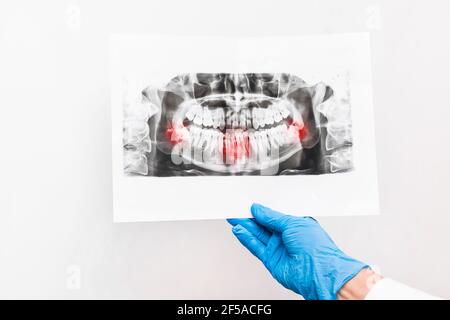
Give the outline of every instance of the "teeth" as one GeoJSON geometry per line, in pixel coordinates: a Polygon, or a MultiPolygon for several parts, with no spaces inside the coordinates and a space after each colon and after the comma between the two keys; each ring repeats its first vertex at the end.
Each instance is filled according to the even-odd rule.
{"type": "Polygon", "coordinates": [[[247,131],[243,131],[243,139],[244,141],[243,150],[245,157],[249,158],[248,157],[250,152],[249,139],[249,135],[247,131]]]}
{"type": "Polygon", "coordinates": [[[278,107],[281,114],[284,119],[286,119],[290,114],[289,110],[285,103],[283,102],[279,104],[278,103],[278,107]]]}
{"type": "Polygon", "coordinates": [[[280,144],[279,143],[279,139],[276,128],[272,128],[268,130],[268,134],[267,135],[269,139],[272,150],[274,148],[278,149],[280,144]]]}
{"type": "Polygon", "coordinates": [[[256,132],[252,131],[250,132],[249,133],[249,138],[250,156],[250,162],[254,164],[256,164],[258,161],[258,156],[257,158],[258,152],[258,145],[256,136],[256,132]]]}
{"type": "Polygon", "coordinates": [[[191,144],[193,151],[194,155],[194,159],[197,161],[201,161],[202,156],[202,152],[199,146],[200,145],[201,135],[201,131],[203,131],[199,128],[195,126],[191,127],[190,135],[191,133],[192,144],[191,144]]]}
{"type": "Polygon", "coordinates": [[[235,131],[236,145],[236,160],[237,164],[245,164],[246,160],[245,153],[245,144],[243,132],[242,130],[237,130],[235,131]]]}
{"type": "Polygon", "coordinates": [[[197,105],[195,105],[190,108],[189,109],[186,113],[186,117],[189,121],[193,121],[197,113],[201,108],[201,106],[197,105]]]}
{"type": "Polygon", "coordinates": [[[283,145],[288,143],[288,138],[287,140],[288,134],[288,128],[286,124],[281,124],[283,125],[279,126],[279,135],[281,144],[283,145]]]}
{"type": "Polygon", "coordinates": [[[233,112],[232,110],[228,110],[226,114],[226,126],[227,128],[231,128],[232,126],[232,116],[233,112]]]}
{"type": "Polygon", "coordinates": [[[189,136],[189,132],[187,128],[182,126],[180,127],[174,127],[174,129],[171,135],[171,140],[172,142],[183,141],[189,136]]]}
{"type": "Polygon", "coordinates": [[[244,109],[243,112],[245,113],[246,121],[246,128],[248,129],[252,128],[252,118],[250,109],[244,109]]]}
{"type": "Polygon", "coordinates": [[[212,127],[213,125],[212,113],[211,112],[207,107],[204,107],[203,110],[203,125],[207,127],[212,127]]]}
{"type": "Polygon", "coordinates": [[[222,131],[224,129],[226,125],[225,122],[225,117],[224,110],[222,109],[217,109],[217,114],[219,118],[219,127],[222,131]]]}
{"type": "Polygon", "coordinates": [[[232,115],[231,126],[234,130],[235,129],[239,128],[239,121],[237,113],[233,113],[232,115]]]}
{"type": "Polygon", "coordinates": [[[265,109],[259,108],[257,109],[259,109],[257,113],[258,117],[259,124],[260,128],[265,126],[266,122],[265,124],[266,119],[265,118],[265,113],[266,115],[265,109]]]}
{"type": "Polygon", "coordinates": [[[217,145],[216,154],[216,158],[217,164],[223,164],[223,151],[224,135],[222,132],[218,132],[217,136],[216,137],[217,145]]]}
{"type": "Polygon", "coordinates": [[[259,108],[258,107],[258,111],[257,113],[259,125],[260,128],[265,126],[265,109],[259,108]]]}
{"type": "Polygon", "coordinates": [[[215,146],[216,140],[213,139],[213,130],[202,130],[204,131],[202,135],[205,143],[205,145],[203,149],[203,161],[206,162],[210,162],[213,157],[213,153],[215,149],[215,146]]]}
{"type": "Polygon", "coordinates": [[[266,125],[270,125],[274,124],[274,120],[273,113],[271,108],[267,108],[265,111],[265,123],[266,125]]]}
{"type": "Polygon", "coordinates": [[[240,128],[246,130],[247,128],[246,113],[243,109],[239,114],[239,126],[240,128]]]}
{"type": "Polygon", "coordinates": [[[192,147],[191,140],[189,137],[189,139],[183,142],[182,151],[183,160],[187,165],[190,160],[192,156],[192,147]]]}
{"type": "Polygon", "coordinates": [[[298,128],[294,126],[290,126],[288,129],[287,137],[288,141],[288,143],[298,143],[300,142],[299,137],[299,133],[298,128]]]}
{"type": "Polygon", "coordinates": [[[203,110],[200,106],[200,108],[198,108],[195,114],[194,121],[193,119],[194,124],[199,125],[197,126],[201,126],[203,121],[203,110]]]}
{"type": "Polygon", "coordinates": [[[256,132],[257,141],[258,147],[258,154],[259,162],[261,163],[265,161],[267,159],[268,143],[266,134],[264,132],[258,131],[260,132],[256,132]]]}
{"type": "Polygon", "coordinates": [[[284,145],[284,140],[282,132],[283,128],[283,126],[278,126],[273,129],[275,129],[274,131],[275,135],[274,135],[277,142],[279,146],[280,147],[284,145]]]}
{"type": "Polygon", "coordinates": [[[256,131],[258,129],[260,125],[259,118],[259,108],[254,107],[252,110],[252,117],[253,123],[253,127],[256,131]]]}
{"type": "Polygon", "coordinates": [[[226,164],[234,164],[233,158],[232,155],[232,138],[230,132],[226,132],[225,135],[224,139],[224,143],[226,151],[225,154],[225,158],[226,164]]]}
{"type": "MultiPolygon", "coordinates": [[[[284,146],[295,143],[301,146],[298,131],[302,124],[299,112],[287,101],[281,101],[263,108],[257,103],[249,103],[243,102],[238,112],[229,103],[227,108],[218,107],[214,109],[198,104],[187,107],[179,112],[179,118],[175,118],[177,131],[172,133],[172,140],[178,142],[176,152],[177,156],[183,155],[184,161],[194,160],[194,163],[201,162],[212,165],[221,164],[245,166],[250,165],[249,169],[255,168],[263,170],[265,164],[271,163],[278,158],[281,150],[283,155],[290,152],[290,146],[286,150],[284,146]],[[190,125],[185,127],[184,119],[190,120],[190,125]],[[295,125],[289,125],[285,123],[294,121],[295,125]],[[295,121],[295,117],[300,117],[300,122],[295,121]],[[283,119],[290,119],[284,122],[283,119]]],[[[329,135],[338,140],[344,140],[349,134],[336,125],[336,129],[330,125],[329,135]]],[[[335,142],[330,140],[327,146],[329,147],[335,142]]],[[[324,113],[329,110],[322,107],[324,113]]]]}
{"type": "Polygon", "coordinates": [[[211,125],[215,128],[218,128],[220,125],[220,119],[218,111],[220,109],[215,109],[217,110],[212,111],[212,115],[213,125],[211,125]]]}
{"type": "Polygon", "coordinates": [[[271,105],[269,108],[271,109],[273,116],[275,122],[280,122],[282,119],[282,115],[279,109],[278,108],[271,105]]]}

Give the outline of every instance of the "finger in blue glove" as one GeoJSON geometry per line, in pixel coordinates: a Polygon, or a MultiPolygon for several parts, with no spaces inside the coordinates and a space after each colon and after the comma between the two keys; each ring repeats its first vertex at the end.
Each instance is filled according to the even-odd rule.
{"type": "Polygon", "coordinates": [[[302,295],[306,299],[336,299],[337,293],[344,284],[358,274],[363,269],[369,266],[352,258],[342,252],[314,218],[308,217],[296,217],[283,214],[258,204],[253,204],[251,210],[254,219],[229,219],[228,222],[233,226],[232,231],[239,241],[254,255],[263,262],[274,278],[287,288],[302,295]]]}

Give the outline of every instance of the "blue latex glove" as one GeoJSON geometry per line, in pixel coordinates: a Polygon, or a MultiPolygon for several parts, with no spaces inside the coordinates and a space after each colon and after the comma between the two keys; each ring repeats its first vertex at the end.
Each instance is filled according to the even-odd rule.
{"type": "Polygon", "coordinates": [[[348,256],[340,250],[329,236],[321,227],[317,221],[309,217],[296,217],[282,214],[260,205],[255,204],[250,208],[254,219],[228,219],[229,223],[233,226],[232,231],[241,243],[253,254],[262,261],[275,279],[287,288],[301,295],[307,300],[316,299],[336,299],[337,293],[345,283],[354,277],[364,268],[369,266],[348,256]]]}

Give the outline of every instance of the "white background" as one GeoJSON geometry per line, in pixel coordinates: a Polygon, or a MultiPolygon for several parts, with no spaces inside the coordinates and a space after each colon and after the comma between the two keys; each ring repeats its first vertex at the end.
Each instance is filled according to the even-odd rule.
{"type": "Polygon", "coordinates": [[[70,1],[38,2],[2,1],[0,8],[0,132],[1,145],[0,170],[0,298],[298,298],[274,281],[261,265],[235,241],[225,221],[137,223],[112,224],[112,209],[109,76],[108,65],[108,34],[113,33],[153,33],[213,35],[294,35],[372,31],[372,43],[375,117],[381,209],[382,216],[321,218],[322,224],[345,251],[367,262],[379,265],[384,274],[434,294],[450,298],[450,280],[446,273],[450,270],[450,200],[450,149],[449,61],[450,47],[448,38],[450,5],[449,1],[261,1],[163,1],[70,1]],[[81,288],[76,289],[67,273],[67,269],[81,271],[81,288]]]}

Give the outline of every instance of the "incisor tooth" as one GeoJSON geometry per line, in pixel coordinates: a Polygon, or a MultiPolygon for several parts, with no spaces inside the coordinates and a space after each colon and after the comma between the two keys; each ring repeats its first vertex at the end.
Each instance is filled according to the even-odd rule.
{"type": "Polygon", "coordinates": [[[239,114],[239,126],[240,128],[245,130],[246,128],[247,130],[246,118],[246,114],[244,110],[242,110],[239,114]]]}
{"type": "Polygon", "coordinates": [[[232,118],[232,123],[231,125],[233,129],[239,128],[239,121],[237,113],[233,113],[232,118]]]}

